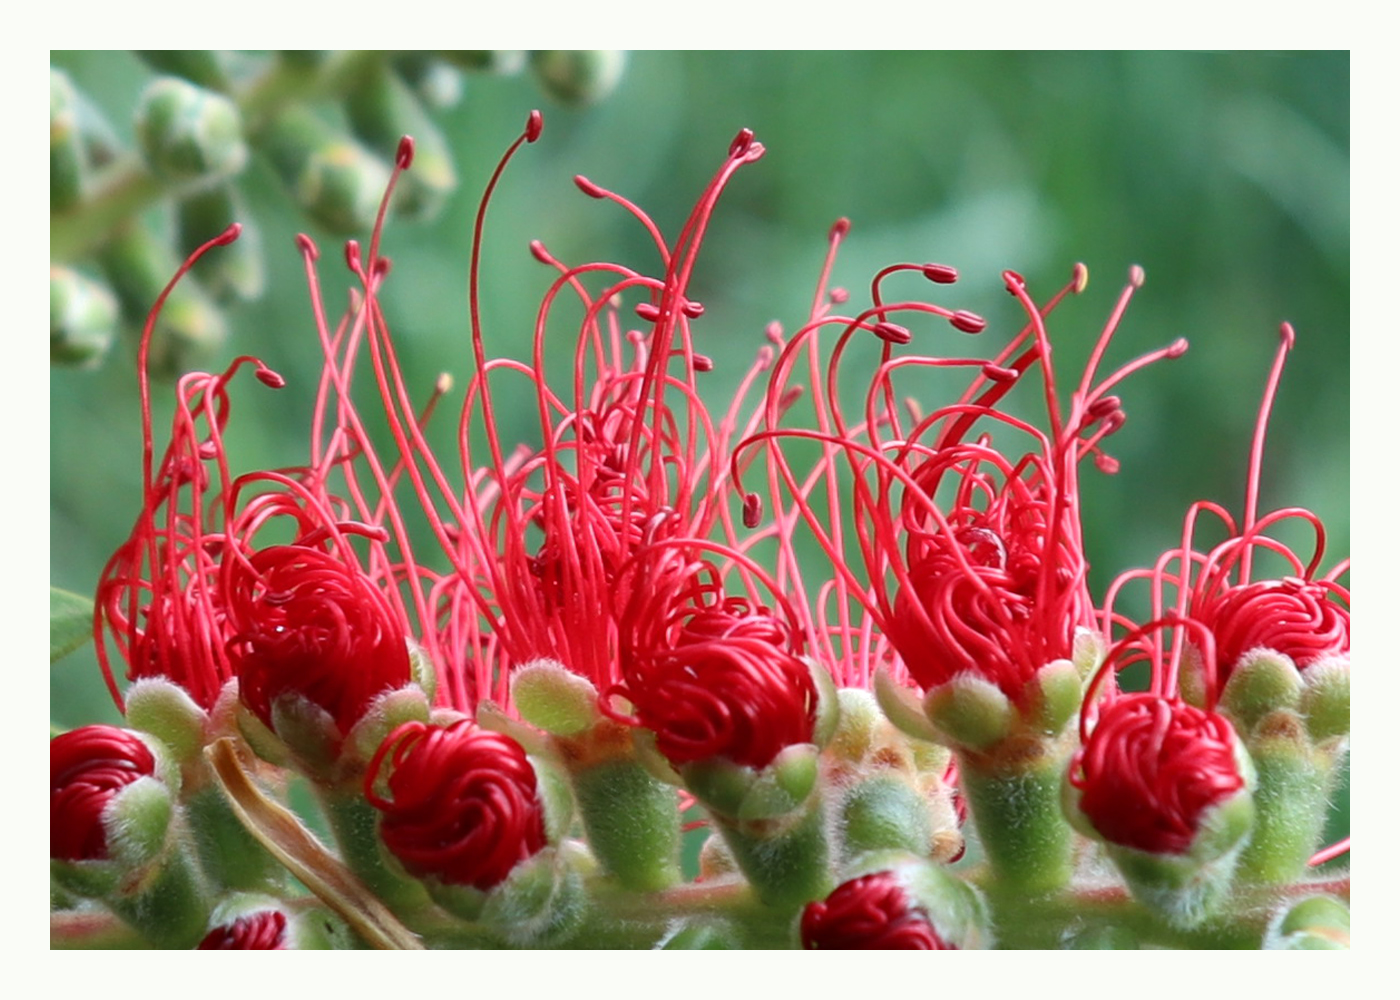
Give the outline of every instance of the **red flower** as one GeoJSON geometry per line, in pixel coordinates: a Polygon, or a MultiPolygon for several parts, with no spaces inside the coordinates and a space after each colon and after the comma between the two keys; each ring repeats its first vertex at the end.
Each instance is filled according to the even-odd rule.
{"type": "Polygon", "coordinates": [[[1070,769],[1070,781],[1082,792],[1078,807],[1107,842],[1155,854],[1182,854],[1190,850],[1204,812],[1236,794],[1245,785],[1235,754],[1234,730],[1224,717],[1154,693],[1135,693],[1113,697],[1100,711],[1097,722],[1084,745],[1077,751],[1070,769]]]}
{"type": "Polygon", "coordinates": [[[287,924],[286,916],[279,910],[264,910],[238,917],[231,923],[219,926],[210,931],[198,945],[196,950],[284,950],[286,946],[285,935],[287,924]]]}
{"type": "MultiPolygon", "coordinates": [[[[1280,328],[1280,341],[1257,416],[1250,456],[1243,518],[1239,522],[1219,504],[1204,501],[1191,505],[1185,518],[1180,546],[1165,553],[1152,568],[1124,573],[1109,590],[1105,615],[1110,620],[1127,621],[1113,610],[1118,593],[1129,581],[1145,579],[1151,583],[1152,616],[1159,619],[1170,611],[1179,619],[1189,618],[1206,627],[1214,644],[1205,679],[1205,698],[1211,705],[1245,654],[1258,649],[1287,655],[1300,671],[1321,660],[1350,657],[1350,591],[1340,580],[1349,570],[1349,559],[1323,574],[1320,570],[1326,546],[1326,529],[1317,516],[1304,508],[1283,508],[1259,516],[1258,507],[1266,429],[1286,358],[1294,343],[1294,332],[1286,322],[1280,328]],[[1301,521],[1314,538],[1312,555],[1306,559],[1270,534],[1277,525],[1301,521]],[[1196,551],[1194,537],[1203,514],[1217,517],[1230,537],[1207,552],[1196,551]],[[1284,572],[1273,579],[1255,579],[1255,557],[1281,562],[1284,572]]],[[[1180,669],[1181,650],[1176,649],[1170,666],[1174,676],[1180,669]]]]}
{"type": "Polygon", "coordinates": [[[926,915],[913,901],[892,872],[884,871],[855,878],[840,885],[825,900],[808,903],[801,917],[800,931],[803,948],[815,950],[958,950],[941,938],[926,915]]]}
{"type": "MultiPolygon", "coordinates": [[[[1091,454],[1106,472],[1115,468],[1098,444],[1124,422],[1118,398],[1109,391],[1131,372],[1159,358],[1182,354],[1184,341],[1143,357],[1100,379],[1098,366],[1141,275],[1136,268],[1101,336],[1066,410],[1061,407],[1045,320],[1065,295],[1083,288],[1088,273],[1078,265],[1070,283],[1043,306],[1032,301],[1019,274],[1004,272],[1006,287],[1022,303],[1030,323],[992,360],[922,355],[895,356],[894,347],[912,342],[912,329],[894,322],[896,315],[939,318],[965,333],[978,333],[985,325],[977,316],[919,300],[886,302],[882,285],[895,273],[913,271],[942,286],[956,279],[956,271],[939,265],[898,264],[881,270],[872,284],[872,305],[852,317],[833,316],[830,307],[846,300],[833,293],[779,354],[769,386],[765,428],[740,446],[766,441],[774,455],[772,472],[838,572],[838,598],[858,601],[891,645],[914,681],[927,690],[968,672],[996,684],[1013,701],[1024,702],[1029,679],[1046,664],[1072,655],[1076,629],[1095,625],[1080,527],[1078,463],[1091,454]],[[958,402],[923,415],[914,403],[901,400],[894,379],[905,371],[969,366],[978,371],[958,402]],[[877,337],[881,360],[866,392],[863,423],[848,421],[837,399],[839,363],[856,335],[877,337]],[[1044,432],[998,408],[1000,400],[1039,363],[1049,429],[1044,432]],[[817,426],[809,430],[778,426],[778,417],[792,405],[787,379],[804,352],[808,355],[817,426]],[[852,558],[840,515],[811,497],[843,491],[833,474],[838,457],[852,466],[857,557],[852,558]],[[824,454],[811,475],[797,476],[781,453],[780,443],[797,440],[819,443],[824,454]],[[827,326],[840,330],[820,385],[817,335],[827,326]],[[1027,438],[1033,447],[1020,456],[1008,446],[992,444],[992,434],[1027,438]],[[866,567],[863,581],[849,567],[858,560],[866,567]]],[[[840,637],[848,647],[855,633],[843,623],[840,637]]],[[[840,223],[832,232],[832,250],[846,230],[840,223]]]]}
{"type": "Polygon", "coordinates": [[[434,877],[447,884],[471,886],[486,891],[503,881],[518,863],[531,857],[546,845],[543,812],[538,798],[535,773],[520,746],[507,736],[478,728],[465,719],[444,728],[411,721],[396,729],[385,741],[370,764],[365,781],[366,798],[383,814],[380,830],[384,843],[411,874],[434,877]]]}
{"type": "Polygon", "coordinates": [[[272,546],[225,564],[227,614],[234,634],[228,648],[239,678],[240,699],[267,725],[272,725],[272,704],[279,695],[293,692],[326,710],[346,734],[378,695],[407,685],[411,676],[404,625],[381,590],[365,574],[339,556],[308,545],[272,546]]]}
{"type": "Polygon", "coordinates": [[[88,725],[51,739],[51,858],[73,861],[105,859],[107,855],[106,831],[102,819],[107,806],[120,791],[140,778],[153,775],[155,771],[155,757],[144,741],[133,732],[104,725],[88,725]]]}

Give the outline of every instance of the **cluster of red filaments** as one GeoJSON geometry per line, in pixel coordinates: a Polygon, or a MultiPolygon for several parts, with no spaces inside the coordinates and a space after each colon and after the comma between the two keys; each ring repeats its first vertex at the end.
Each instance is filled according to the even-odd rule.
{"type": "Polygon", "coordinates": [[[231,922],[217,926],[208,933],[197,946],[197,950],[284,950],[286,946],[287,917],[280,910],[264,910],[241,916],[231,922]]]}
{"type": "Polygon", "coordinates": [[[155,773],[156,759],[145,742],[133,732],[105,725],[89,725],[59,735],[51,740],[51,858],[72,861],[99,860],[108,856],[103,814],[114,797],[131,783],[155,773]]]}
{"type": "Polygon", "coordinates": [[[545,846],[545,828],[534,771],[520,746],[507,736],[479,728],[468,719],[443,727],[414,722],[401,726],[390,735],[371,762],[364,782],[368,801],[382,813],[380,832],[386,846],[412,874],[485,891],[501,883],[518,863],[533,856],[545,846]]]}
{"type": "Polygon", "coordinates": [[[227,607],[234,633],[229,647],[240,681],[240,698],[265,724],[272,725],[272,705],[282,694],[296,694],[327,711],[346,734],[378,695],[408,684],[411,675],[404,627],[382,593],[355,565],[332,553],[305,544],[267,547],[247,557],[229,561],[227,607]]]}
{"type": "MultiPolygon", "coordinates": [[[[903,264],[884,269],[872,282],[870,307],[853,317],[837,316],[823,303],[783,348],[770,378],[765,428],[740,446],[766,442],[773,454],[773,476],[784,488],[792,516],[802,518],[837,570],[837,632],[848,649],[856,645],[846,602],[859,602],[919,687],[934,688],[965,672],[990,680],[1017,702],[1026,696],[1026,683],[1039,668],[1072,654],[1075,630],[1095,623],[1080,530],[1077,467],[1089,455],[1106,472],[1116,467],[1098,445],[1124,421],[1113,387],[1138,368],[1185,351],[1184,341],[1142,357],[1101,378],[1097,369],[1142,273],[1134,270],[1064,411],[1059,398],[1045,320],[1064,297],[1085,287],[1088,272],[1077,266],[1071,281],[1043,306],[1033,302],[1020,275],[1006,271],[1005,284],[1030,318],[1024,329],[993,359],[894,354],[915,335],[892,318],[901,313],[940,317],[962,333],[978,333],[985,325],[978,316],[919,301],[887,302],[881,284],[899,271],[917,273],[940,285],[956,280],[956,271],[939,265],[903,264]],[[857,333],[873,334],[880,342],[880,363],[866,391],[863,422],[847,421],[837,400],[839,362],[857,333]],[[970,366],[976,373],[957,403],[922,416],[914,403],[900,400],[894,379],[917,371],[970,366]],[[1050,427],[1048,434],[998,408],[999,401],[1038,364],[1050,427]],[[778,418],[792,407],[787,379],[805,353],[812,376],[815,429],[778,427],[778,418]],[[848,554],[839,512],[830,508],[838,457],[851,465],[859,557],[848,554]],[[823,456],[814,472],[798,477],[781,453],[780,441],[819,443],[823,456]],[[820,379],[817,337],[828,326],[840,331],[820,379]],[[1035,446],[1020,458],[992,441],[993,435],[1027,437],[1035,446]],[[867,567],[864,582],[848,568],[858,559],[867,567]]],[[[833,228],[832,253],[846,229],[833,228]]],[[[775,490],[778,511],[789,509],[775,490]]],[[[817,298],[821,301],[831,256],[817,298]]]]}
{"type": "Polygon", "coordinates": [[[824,900],[810,903],[804,909],[799,926],[803,948],[816,950],[956,950],[955,946],[942,939],[924,912],[916,906],[894,873],[886,871],[862,876],[843,883],[824,900]]]}

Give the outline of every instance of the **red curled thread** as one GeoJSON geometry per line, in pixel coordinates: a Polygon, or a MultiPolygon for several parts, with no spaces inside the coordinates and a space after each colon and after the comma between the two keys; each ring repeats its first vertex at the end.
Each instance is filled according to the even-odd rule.
{"type": "Polygon", "coordinates": [[[812,950],[958,950],[940,937],[923,911],[915,906],[892,872],[884,871],[852,879],[839,886],[824,900],[807,903],[801,918],[800,931],[803,947],[812,950]]]}
{"type": "Polygon", "coordinates": [[[122,789],[141,778],[155,773],[155,759],[149,747],[133,732],[106,725],[89,725],[62,734],[51,740],[51,813],[50,818],[51,858],[72,861],[104,859],[108,856],[106,836],[102,815],[109,803],[122,789]]]}
{"type": "Polygon", "coordinates": [[[383,814],[380,829],[384,844],[413,875],[436,878],[447,884],[470,886],[486,891],[503,882],[517,864],[539,852],[546,844],[542,806],[538,799],[535,773],[522,748],[507,736],[479,728],[468,719],[443,728],[412,721],[397,728],[380,747],[368,768],[365,780],[366,799],[383,814]]]}
{"type": "Polygon", "coordinates": [[[1292,578],[1243,584],[1226,590],[1216,598],[1197,602],[1192,609],[1192,615],[1209,626],[1214,633],[1219,663],[1226,677],[1245,653],[1257,648],[1265,648],[1289,656],[1300,670],[1325,657],[1350,654],[1350,611],[1328,598],[1328,590],[1319,583],[1292,578]]]}

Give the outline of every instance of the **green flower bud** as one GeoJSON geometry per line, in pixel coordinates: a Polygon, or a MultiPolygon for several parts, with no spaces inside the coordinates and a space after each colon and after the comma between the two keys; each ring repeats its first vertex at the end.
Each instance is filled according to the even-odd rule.
{"type": "Polygon", "coordinates": [[[389,180],[389,168],[351,139],[339,133],[303,108],[295,107],[282,113],[270,123],[263,137],[263,145],[291,194],[305,212],[323,226],[336,234],[353,234],[369,231],[373,226],[383,192],[389,180]]]}
{"type": "Polygon", "coordinates": [[[1299,705],[1303,684],[1296,667],[1286,655],[1258,648],[1242,656],[1221,692],[1219,710],[1236,722],[1240,731],[1247,734],[1267,715],[1278,710],[1295,710],[1299,705]]]}
{"type": "Polygon", "coordinates": [[[844,794],[839,807],[844,856],[848,861],[867,851],[901,849],[917,856],[929,854],[933,833],[928,800],[906,781],[892,775],[877,775],[855,785],[844,794]]]}
{"type": "Polygon", "coordinates": [[[106,286],[67,268],[50,266],[50,285],[51,364],[62,365],[92,366],[105,355],[115,335],[118,317],[117,299],[106,286]]]}
{"type": "Polygon", "coordinates": [[[916,739],[931,742],[938,742],[944,737],[924,713],[922,704],[916,692],[895,682],[886,668],[880,668],[874,675],[874,692],[877,702],[888,720],[902,732],[916,739]]]}
{"type": "Polygon", "coordinates": [[[1264,945],[1265,949],[1292,950],[1350,950],[1350,918],[1348,906],[1339,899],[1328,895],[1315,895],[1294,903],[1280,911],[1266,936],[1264,945]]]}
{"type": "Polygon", "coordinates": [[[818,751],[815,746],[807,743],[786,747],[766,767],[759,771],[739,805],[736,817],[741,822],[774,819],[790,814],[802,806],[816,787],[818,751]]]}
{"type": "Polygon", "coordinates": [[[525,664],[515,670],[511,678],[511,698],[522,718],[536,727],[559,736],[574,736],[592,727],[602,718],[597,708],[598,694],[596,688],[586,679],[570,671],[555,660],[539,659],[525,664]]]}
{"type": "Polygon", "coordinates": [[[467,70],[485,72],[500,75],[514,75],[524,69],[528,56],[524,50],[445,50],[436,53],[448,62],[467,70]]]}
{"type": "Polygon", "coordinates": [[[1341,740],[1350,734],[1350,662],[1348,656],[1318,660],[1311,664],[1303,674],[1304,685],[1299,707],[1306,720],[1308,731],[1314,741],[1320,744],[1341,740]]]}
{"type": "MultiPolygon", "coordinates": [[[[235,300],[251,300],[261,294],[265,283],[261,241],[256,227],[244,221],[239,238],[216,254],[206,255],[194,275],[216,302],[224,303],[235,300]]],[[[185,253],[192,252],[214,235],[223,231],[231,224],[248,216],[235,189],[228,185],[217,185],[197,192],[181,200],[177,207],[180,250],[185,253]]]]}
{"type": "Polygon", "coordinates": [[[148,65],[159,73],[180,77],[200,86],[216,90],[227,90],[229,85],[228,77],[221,52],[214,50],[140,50],[135,53],[148,65]]]}
{"type": "Polygon", "coordinates": [[[77,126],[76,92],[66,74],[50,68],[51,93],[50,110],[50,209],[54,212],[63,211],[81,200],[89,166],[77,126]]]}
{"type": "Polygon", "coordinates": [[[554,947],[564,942],[585,923],[589,901],[581,873],[592,864],[583,849],[575,845],[566,843],[557,848],[549,847],[516,866],[506,880],[490,891],[480,914],[481,921],[517,947],[554,947]]]}
{"type": "Polygon", "coordinates": [[[1069,720],[1077,715],[1082,703],[1084,682],[1076,664],[1068,660],[1058,660],[1041,668],[1031,679],[1032,699],[1027,721],[1030,726],[1048,736],[1057,735],[1069,720]]]}
{"type": "Polygon", "coordinates": [[[375,698],[348,735],[341,763],[343,767],[348,765],[358,770],[358,764],[368,762],[391,732],[404,723],[412,721],[427,723],[430,716],[430,704],[427,694],[414,683],[395,690],[387,691],[375,698]]]}
{"type": "Polygon", "coordinates": [[[973,750],[985,750],[1007,738],[1019,720],[1016,708],[996,684],[972,674],[965,674],[926,692],[923,708],[928,719],[944,737],[938,741],[973,750]]]}
{"type": "Polygon", "coordinates": [[[411,52],[395,57],[394,66],[404,81],[424,104],[434,109],[447,109],[459,104],[465,90],[465,82],[460,71],[432,54],[423,52],[411,52]]]}
{"type": "Polygon", "coordinates": [[[156,677],[138,679],[126,693],[126,719],[131,727],[154,736],[168,748],[176,761],[183,765],[201,760],[209,717],[183,688],[163,678],[156,677]]]}
{"type": "Polygon", "coordinates": [[[530,65],[546,92],[563,103],[577,105],[585,105],[597,102],[610,94],[620,80],[626,64],[626,53],[618,50],[561,50],[557,51],[535,51],[530,54],[530,65]]]}
{"type": "Polygon", "coordinates": [[[814,659],[804,658],[810,672],[817,695],[817,706],[813,731],[812,741],[818,748],[826,746],[836,730],[840,719],[840,701],[835,684],[828,670],[814,659]]]}
{"type": "Polygon", "coordinates": [[[146,162],[155,173],[168,180],[181,181],[226,177],[240,172],[248,159],[248,148],[243,137],[241,119],[236,104],[228,98],[174,77],[162,77],[153,81],[141,95],[136,112],[137,139],[146,162]]]}
{"type": "Polygon", "coordinates": [[[394,207],[404,218],[429,219],[435,216],[456,186],[457,181],[447,141],[408,86],[381,61],[359,74],[345,104],[352,129],[367,149],[395,150],[402,135],[411,135],[415,142],[412,168],[401,177],[395,194],[394,207]]]}

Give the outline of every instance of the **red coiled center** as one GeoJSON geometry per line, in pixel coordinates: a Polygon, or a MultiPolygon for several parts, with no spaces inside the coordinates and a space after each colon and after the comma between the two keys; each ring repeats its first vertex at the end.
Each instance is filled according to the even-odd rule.
{"type": "Polygon", "coordinates": [[[1217,600],[1193,605],[1192,614],[1209,626],[1215,637],[1218,661],[1226,676],[1244,654],[1254,649],[1262,648],[1288,655],[1301,670],[1322,657],[1350,653],[1350,617],[1348,609],[1329,599],[1326,588],[1320,584],[1296,579],[1285,579],[1254,582],[1230,588],[1217,600]]]}
{"type": "Polygon", "coordinates": [[[282,950],[286,949],[285,934],[288,919],[282,912],[275,910],[265,910],[239,917],[231,923],[219,926],[210,931],[198,945],[196,950],[282,950]]]}
{"type": "Polygon", "coordinates": [[[416,876],[433,876],[445,883],[487,890],[504,881],[515,865],[539,852],[546,843],[543,814],[538,798],[535,773],[521,747],[507,736],[478,728],[468,719],[444,728],[411,721],[395,730],[380,748],[368,770],[365,787],[368,800],[382,813],[381,836],[388,849],[416,876]],[[387,764],[389,772],[381,785],[380,777],[387,764]]]}
{"type": "Polygon", "coordinates": [[[1071,781],[1081,790],[1080,809],[1103,838],[1112,843],[1156,854],[1181,854],[1190,850],[1203,812],[1237,793],[1244,785],[1235,756],[1233,729],[1225,717],[1156,695],[1136,692],[1108,701],[1085,745],[1078,751],[1071,767],[1071,781]]]}
{"type": "Polygon", "coordinates": [[[817,950],[958,950],[940,937],[923,911],[915,906],[892,872],[885,871],[859,877],[841,884],[823,901],[810,902],[803,911],[800,927],[803,948],[817,950]]]}
{"type": "Polygon", "coordinates": [[[364,573],[326,552],[306,545],[270,546],[235,564],[227,596],[230,619],[236,631],[229,648],[239,679],[241,700],[266,724],[271,725],[271,703],[280,695],[293,691],[329,712],[345,734],[379,694],[408,684],[411,674],[404,626],[383,595],[364,573]]]}

